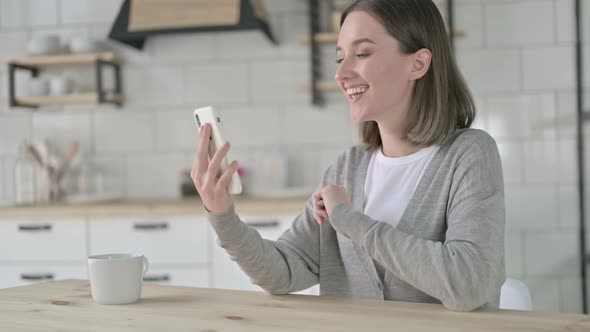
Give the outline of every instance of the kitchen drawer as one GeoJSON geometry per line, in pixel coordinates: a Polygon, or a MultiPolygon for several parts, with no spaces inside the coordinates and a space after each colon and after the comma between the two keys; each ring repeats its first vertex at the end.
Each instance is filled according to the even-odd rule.
{"type": "Polygon", "coordinates": [[[164,285],[183,286],[207,288],[210,287],[210,270],[208,266],[198,267],[187,267],[183,268],[175,267],[170,268],[166,267],[150,267],[144,278],[144,282],[164,285]]]}
{"type": "Polygon", "coordinates": [[[85,262],[87,246],[86,237],[86,221],[80,219],[63,221],[47,220],[41,221],[37,220],[33,221],[0,221],[0,261],[81,261],[85,262]]]}
{"type": "Polygon", "coordinates": [[[0,288],[12,287],[56,280],[71,279],[88,279],[87,270],[87,266],[83,264],[69,265],[56,265],[46,264],[24,265],[19,264],[17,265],[8,265],[0,266],[0,288]]]}
{"type": "Polygon", "coordinates": [[[89,246],[91,255],[95,254],[125,252],[141,253],[145,255],[151,264],[170,263],[176,264],[189,263],[209,263],[210,231],[207,222],[197,217],[159,217],[157,218],[128,218],[106,219],[91,219],[89,223],[89,246]]]}

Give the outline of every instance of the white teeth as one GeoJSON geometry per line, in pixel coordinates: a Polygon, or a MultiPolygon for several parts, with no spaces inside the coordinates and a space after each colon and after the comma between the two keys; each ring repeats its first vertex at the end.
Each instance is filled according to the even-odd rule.
{"type": "Polygon", "coordinates": [[[347,89],[346,92],[348,95],[361,94],[367,91],[368,87],[366,86],[361,86],[363,87],[351,88],[347,89]]]}

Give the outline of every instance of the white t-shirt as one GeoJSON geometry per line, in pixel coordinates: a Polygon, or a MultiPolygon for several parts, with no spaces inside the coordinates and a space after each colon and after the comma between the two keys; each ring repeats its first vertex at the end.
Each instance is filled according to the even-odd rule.
{"type": "MultiPolygon", "coordinates": [[[[386,222],[394,226],[397,226],[409,203],[425,170],[439,148],[438,146],[430,146],[407,156],[396,158],[387,157],[383,154],[381,149],[377,149],[372,155],[368,168],[364,191],[364,214],[376,220],[386,222]]],[[[378,275],[383,283],[385,271],[384,267],[376,261],[373,260],[378,275]]]]}
{"type": "Polygon", "coordinates": [[[368,168],[364,191],[364,213],[373,219],[387,222],[393,226],[397,226],[425,170],[439,148],[438,146],[430,146],[407,156],[396,158],[387,157],[383,154],[381,149],[377,149],[372,156],[368,168]]]}

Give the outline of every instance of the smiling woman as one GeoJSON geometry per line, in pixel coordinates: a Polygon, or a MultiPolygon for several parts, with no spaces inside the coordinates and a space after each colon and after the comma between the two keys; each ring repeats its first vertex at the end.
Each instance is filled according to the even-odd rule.
{"type": "Polygon", "coordinates": [[[469,311],[483,306],[498,308],[501,287],[505,279],[504,256],[504,193],[501,163],[495,141],[484,131],[469,129],[476,114],[470,92],[454,62],[442,18],[432,0],[357,0],[343,12],[338,40],[336,81],[349,100],[351,119],[360,125],[363,145],[349,148],[326,171],[317,190],[308,201],[305,209],[277,241],[262,239],[257,231],[246,226],[235,212],[233,202],[223,179],[229,178],[229,173],[217,177],[219,166],[215,163],[227,153],[229,146],[219,151],[209,164],[206,157],[208,140],[203,136],[195,162],[195,182],[208,212],[208,217],[219,238],[219,243],[255,283],[275,295],[303,290],[319,283],[321,295],[403,301],[439,303],[452,310],[469,311]]]}
{"type": "Polygon", "coordinates": [[[341,22],[342,26],[337,47],[338,68],[336,79],[351,101],[351,117],[360,123],[363,142],[373,149],[382,145],[377,119],[387,117],[399,126],[395,129],[402,133],[402,138],[416,145],[440,144],[454,134],[456,128],[468,128],[475,118],[475,108],[471,94],[454,61],[443,21],[435,6],[420,6],[422,20],[416,20],[410,15],[405,14],[404,8],[384,5],[379,1],[358,1],[343,13],[341,22]],[[371,86],[375,86],[361,103],[360,98],[371,86]],[[400,112],[382,111],[393,109],[400,112]],[[346,21],[347,16],[354,17],[346,21]]]}

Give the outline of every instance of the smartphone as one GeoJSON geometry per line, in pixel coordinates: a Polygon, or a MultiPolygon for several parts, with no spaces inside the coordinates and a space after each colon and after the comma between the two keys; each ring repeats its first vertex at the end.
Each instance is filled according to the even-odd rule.
{"type": "MultiPolygon", "coordinates": [[[[194,109],[194,119],[200,134],[202,125],[209,123],[212,129],[210,138],[208,155],[210,160],[218,149],[224,145],[225,141],[222,136],[221,129],[222,125],[221,118],[216,115],[212,106],[207,106],[205,107],[194,109]]],[[[228,192],[233,195],[240,194],[242,191],[242,185],[239,177],[238,172],[234,172],[230,183],[228,187],[228,192]]],[[[228,155],[226,155],[221,163],[221,172],[225,171],[229,165],[228,160],[228,155]]]]}

